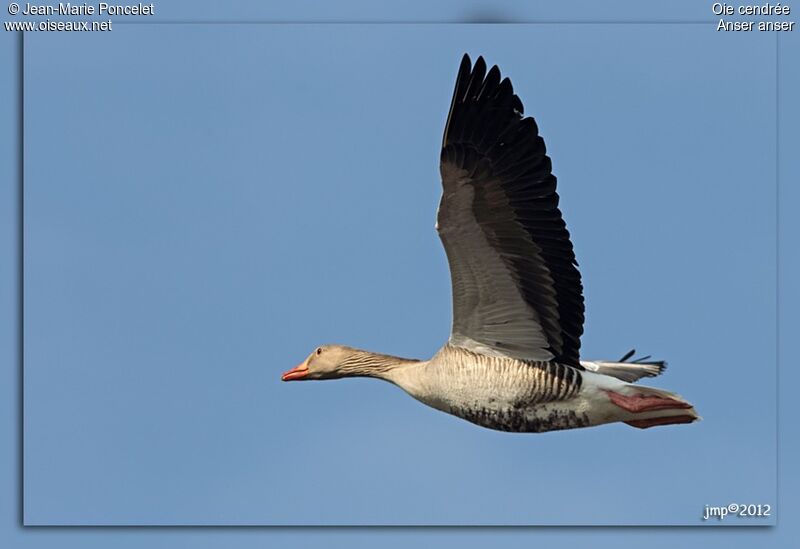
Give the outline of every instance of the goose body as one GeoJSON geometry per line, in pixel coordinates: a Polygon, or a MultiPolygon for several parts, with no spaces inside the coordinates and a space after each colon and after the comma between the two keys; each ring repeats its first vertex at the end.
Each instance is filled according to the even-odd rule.
{"type": "Polygon", "coordinates": [[[282,375],[283,381],[339,378],[357,376],[379,378],[395,384],[422,403],[487,428],[514,432],[539,432],[584,427],[620,421],[639,428],[696,421],[698,417],[691,404],[669,392],[632,383],[662,373],[664,362],[628,361],[630,353],[618,361],[581,361],[579,352],[584,316],[583,290],[569,235],[559,209],[556,180],[534,119],[523,116],[523,107],[507,78],[502,80],[497,66],[488,71],[482,57],[473,65],[466,54],[460,67],[443,140],[440,168],[443,188],[436,226],[448,256],[453,294],[453,323],[450,339],[431,360],[424,361],[368,352],[340,345],[325,345],[314,350],[300,365],[282,375]]]}
{"type": "Polygon", "coordinates": [[[554,362],[523,361],[519,359],[481,354],[447,344],[431,360],[416,367],[396,369],[389,378],[415,398],[432,407],[488,428],[505,431],[533,432],[580,427],[591,424],[585,400],[586,394],[581,373],[577,370],[554,362]]]}

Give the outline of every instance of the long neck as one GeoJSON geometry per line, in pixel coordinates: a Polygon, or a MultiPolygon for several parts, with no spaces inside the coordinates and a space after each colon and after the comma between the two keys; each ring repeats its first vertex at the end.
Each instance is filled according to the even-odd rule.
{"type": "Polygon", "coordinates": [[[390,372],[402,367],[414,364],[418,364],[421,361],[414,359],[409,359],[388,355],[359,350],[353,350],[351,354],[338,365],[337,373],[344,377],[373,377],[387,380],[391,378],[390,372]]]}

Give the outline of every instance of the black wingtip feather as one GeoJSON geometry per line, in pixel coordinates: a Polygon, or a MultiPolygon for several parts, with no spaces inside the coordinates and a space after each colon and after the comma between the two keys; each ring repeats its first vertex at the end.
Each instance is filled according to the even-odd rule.
{"type": "Polygon", "coordinates": [[[478,95],[478,100],[485,100],[493,97],[500,82],[500,73],[499,68],[495,65],[488,72],[478,95]]]}
{"type": "Polygon", "coordinates": [[[469,56],[466,52],[462,58],[459,69],[458,74],[459,81],[463,76],[467,76],[471,73],[472,69],[472,64],[469,56]]]}
{"type": "Polygon", "coordinates": [[[472,68],[472,72],[466,92],[462,99],[462,101],[466,102],[476,98],[483,84],[484,79],[486,75],[486,64],[482,56],[479,56],[472,68]]]}
{"type": "Polygon", "coordinates": [[[619,362],[625,362],[635,354],[635,348],[624,354],[622,358],[620,358],[619,362]]]}

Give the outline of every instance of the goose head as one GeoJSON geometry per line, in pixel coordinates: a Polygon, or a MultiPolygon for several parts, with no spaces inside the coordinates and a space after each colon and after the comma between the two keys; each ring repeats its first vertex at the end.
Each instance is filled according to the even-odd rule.
{"type": "Polygon", "coordinates": [[[307,380],[334,379],[343,377],[344,373],[340,371],[340,365],[353,355],[354,350],[344,346],[338,345],[323,345],[315,349],[304,361],[294,368],[284,373],[281,378],[282,381],[307,380]]]}

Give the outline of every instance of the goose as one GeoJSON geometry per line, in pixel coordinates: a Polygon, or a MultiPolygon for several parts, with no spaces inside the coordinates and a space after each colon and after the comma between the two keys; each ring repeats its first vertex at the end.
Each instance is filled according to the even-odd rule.
{"type": "Polygon", "coordinates": [[[497,66],[488,69],[482,56],[473,64],[466,53],[459,67],[441,149],[440,172],[443,189],[435,225],[446,252],[452,283],[452,327],[448,342],[429,360],[404,358],[338,345],[320,345],[298,366],[282,374],[282,381],[321,380],[361,376],[389,381],[424,404],[486,428],[509,432],[545,432],[620,422],[638,428],[689,423],[700,419],[691,404],[674,393],[633,383],[640,379],[661,374],[666,363],[644,359],[630,360],[632,352],[617,360],[581,361],[579,351],[584,319],[583,288],[570,237],[558,206],[559,200],[550,161],[534,118],[524,116],[523,104],[497,66]]]}

